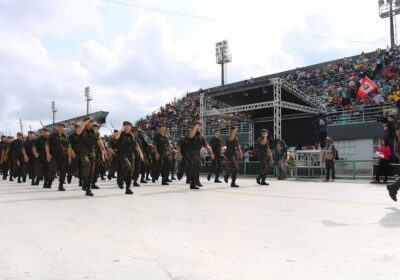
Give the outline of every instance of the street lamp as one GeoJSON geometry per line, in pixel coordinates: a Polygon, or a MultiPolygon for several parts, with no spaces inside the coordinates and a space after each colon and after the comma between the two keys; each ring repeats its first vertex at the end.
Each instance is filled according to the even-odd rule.
{"type": "Polygon", "coordinates": [[[53,102],[52,100],[51,104],[51,108],[53,115],[53,120],[52,122],[54,128],[55,120],[55,113],[57,112],[57,108],[54,100],[53,102]]]}
{"type": "Polygon", "coordinates": [[[394,21],[394,17],[399,14],[400,14],[400,0],[394,0],[396,1],[390,0],[378,0],[379,10],[379,16],[382,18],[390,18],[390,34],[391,48],[394,48],[396,45],[396,35],[394,21]]]}
{"type": "Polygon", "coordinates": [[[224,85],[225,83],[225,73],[224,68],[225,64],[231,62],[232,60],[232,58],[229,47],[228,46],[228,41],[226,40],[222,40],[224,41],[218,42],[216,44],[216,62],[217,64],[221,64],[221,84],[224,85]]]}
{"type": "Polygon", "coordinates": [[[84,94],[86,102],[87,102],[87,115],[91,114],[90,113],[90,101],[94,100],[93,99],[93,96],[90,90],[90,87],[86,87],[85,90],[85,94],[84,94]]]}

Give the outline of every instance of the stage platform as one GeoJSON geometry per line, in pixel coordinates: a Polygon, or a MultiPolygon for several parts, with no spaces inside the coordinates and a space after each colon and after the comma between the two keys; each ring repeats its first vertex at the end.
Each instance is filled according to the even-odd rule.
{"type": "Polygon", "coordinates": [[[127,196],[110,181],[100,181],[100,190],[94,190],[95,197],[85,197],[75,182],[66,186],[67,191],[45,190],[38,186],[0,181],[0,279],[142,279],[172,279],[176,280],[191,279],[207,280],[214,279],[254,279],[283,280],[287,279],[396,280],[400,279],[400,209],[398,204],[390,200],[384,185],[371,185],[366,182],[337,182],[333,183],[284,181],[270,181],[271,185],[266,187],[257,185],[254,179],[238,178],[239,189],[233,189],[225,184],[208,183],[203,177],[204,187],[199,191],[191,191],[184,183],[177,183],[167,187],[153,184],[135,188],[133,196],[127,196]]]}

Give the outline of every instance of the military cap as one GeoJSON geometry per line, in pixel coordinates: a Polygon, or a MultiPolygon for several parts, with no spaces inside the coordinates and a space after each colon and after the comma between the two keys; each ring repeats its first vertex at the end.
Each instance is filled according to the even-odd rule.
{"type": "Polygon", "coordinates": [[[36,132],[30,131],[28,131],[28,134],[34,134],[36,132]]]}
{"type": "Polygon", "coordinates": [[[20,131],[19,133],[18,131],[17,136],[23,136],[23,135],[20,131]]]}
{"type": "Polygon", "coordinates": [[[6,138],[6,137],[7,136],[3,135],[2,134],[1,139],[6,138]]]}
{"type": "Polygon", "coordinates": [[[115,133],[119,132],[119,130],[115,129],[112,131],[115,133]]]}
{"type": "Polygon", "coordinates": [[[261,133],[268,133],[269,132],[268,129],[261,129],[261,133]]]}
{"type": "Polygon", "coordinates": [[[124,121],[123,123],[123,127],[124,126],[128,125],[133,126],[131,122],[127,121],[124,121]]]}
{"type": "Polygon", "coordinates": [[[49,131],[49,129],[45,127],[43,127],[39,130],[44,131],[49,131]]]}

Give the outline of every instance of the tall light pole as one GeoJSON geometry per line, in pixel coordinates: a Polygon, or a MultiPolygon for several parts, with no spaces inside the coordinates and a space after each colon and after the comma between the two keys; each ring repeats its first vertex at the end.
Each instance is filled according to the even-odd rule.
{"type": "Polygon", "coordinates": [[[224,68],[226,63],[228,63],[232,61],[232,57],[228,46],[228,41],[226,40],[222,40],[224,41],[218,42],[216,44],[216,63],[221,65],[221,85],[224,85],[225,83],[225,70],[224,68]]]}
{"type": "Polygon", "coordinates": [[[398,0],[395,1],[391,0],[380,0],[378,1],[379,9],[379,16],[382,18],[388,18],[389,16],[390,22],[390,43],[392,49],[396,46],[396,33],[394,21],[396,15],[400,14],[400,1],[398,0]]]}
{"type": "Polygon", "coordinates": [[[93,96],[90,90],[90,87],[86,87],[85,90],[85,94],[84,94],[86,102],[87,102],[87,115],[91,114],[90,113],[90,101],[94,100],[93,99],[93,96]]]}
{"type": "Polygon", "coordinates": [[[57,108],[54,100],[53,102],[52,100],[51,104],[51,108],[53,115],[53,120],[52,122],[54,128],[55,120],[55,113],[57,112],[57,108]]]}

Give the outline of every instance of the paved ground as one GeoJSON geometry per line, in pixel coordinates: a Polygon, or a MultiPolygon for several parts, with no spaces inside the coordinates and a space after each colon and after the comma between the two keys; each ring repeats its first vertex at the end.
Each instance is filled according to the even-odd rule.
{"type": "Polygon", "coordinates": [[[100,183],[101,190],[97,190],[93,198],[86,198],[75,184],[68,186],[66,193],[0,181],[0,279],[208,279],[336,279],[400,280],[400,211],[397,204],[390,200],[385,189],[381,186],[358,183],[283,182],[273,181],[269,187],[262,187],[255,184],[254,180],[239,179],[240,189],[232,189],[223,184],[218,186],[207,182],[201,191],[191,191],[182,183],[167,187],[151,185],[134,189],[134,196],[127,196],[110,181],[100,183]]]}

